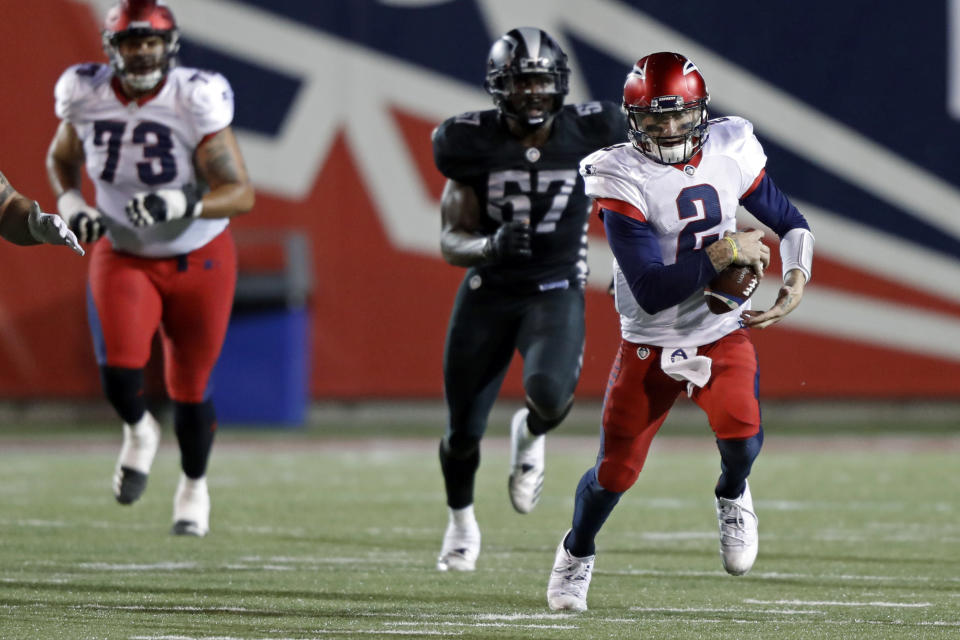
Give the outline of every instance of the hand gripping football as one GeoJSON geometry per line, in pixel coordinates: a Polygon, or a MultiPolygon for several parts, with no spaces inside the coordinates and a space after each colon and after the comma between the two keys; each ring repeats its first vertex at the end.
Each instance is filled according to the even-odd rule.
{"type": "Polygon", "coordinates": [[[730,265],[714,277],[704,290],[705,300],[710,311],[715,314],[727,313],[738,308],[752,296],[761,280],[751,265],[730,265]]]}

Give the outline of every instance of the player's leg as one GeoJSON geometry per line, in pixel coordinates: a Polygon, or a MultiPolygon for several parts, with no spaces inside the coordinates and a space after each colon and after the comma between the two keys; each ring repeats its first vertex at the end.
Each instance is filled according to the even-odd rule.
{"type": "Polygon", "coordinates": [[[716,436],[721,459],[721,472],[715,490],[721,553],[725,570],[734,575],[742,575],[752,568],[758,549],[758,523],[747,478],[762,446],[763,438],[757,394],[758,382],[758,370],[755,350],[745,329],[727,336],[705,349],[704,353],[713,359],[712,376],[706,387],[694,393],[693,400],[705,410],[716,436]]]}
{"type": "Polygon", "coordinates": [[[149,358],[152,338],[159,324],[161,311],[160,297],[148,273],[149,261],[113,252],[107,240],[103,240],[94,246],[91,257],[88,292],[88,315],[104,394],[123,421],[123,444],[115,466],[112,485],[115,497],[122,504],[130,504],[139,499],[146,487],[148,475],[159,444],[161,427],[145,407],[143,370],[149,358]]]}
{"type": "Polygon", "coordinates": [[[659,369],[659,350],[622,341],[612,368],[605,396],[602,418],[603,433],[597,465],[589,469],[581,478],[577,488],[572,526],[559,544],[547,591],[547,600],[551,609],[586,610],[586,599],[595,552],[595,538],[622,495],[636,480],[644,464],[651,442],[683,387],[659,369]]]}
{"type": "Polygon", "coordinates": [[[451,315],[445,345],[443,365],[445,398],[448,409],[448,427],[438,449],[449,513],[448,524],[437,565],[440,570],[473,570],[480,548],[480,532],[473,512],[474,480],[480,458],[480,442],[486,429],[488,416],[497,396],[514,350],[515,322],[508,303],[501,296],[482,289],[471,290],[469,273],[458,292],[451,315]]]}
{"type": "Polygon", "coordinates": [[[220,353],[227,330],[236,282],[236,259],[234,243],[228,230],[203,247],[174,261],[176,267],[164,279],[164,307],[162,325],[166,385],[174,406],[174,424],[181,456],[182,475],[174,499],[173,534],[204,536],[209,530],[209,495],[205,478],[216,427],[216,414],[208,389],[209,379],[220,353]]]}
{"type": "Polygon", "coordinates": [[[524,360],[523,379],[526,406],[515,414],[511,423],[511,461],[508,485],[511,502],[519,513],[528,513],[537,505],[543,484],[545,467],[545,433],[558,426],[571,409],[581,369],[585,334],[584,319],[584,294],[580,287],[546,292],[530,297],[526,303],[517,338],[517,347],[524,360]]]}

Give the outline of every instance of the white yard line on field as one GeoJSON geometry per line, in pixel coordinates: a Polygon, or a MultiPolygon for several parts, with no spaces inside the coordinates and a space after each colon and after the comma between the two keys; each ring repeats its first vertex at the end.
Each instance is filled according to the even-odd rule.
{"type": "MultiPolygon", "coordinates": [[[[578,625],[521,624],[512,624],[504,622],[468,622],[444,621],[442,622],[430,623],[431,626],[450,627],[496,628],[535,629],[545,629],[566,630],[579,629],[578,625]]],[[[384,624],[390,626],[413,626],[425,624],[421,621],[398,621],[396,622],[385,622],[384,624]]]]}
{"type": "Polygon", "coordinates": [[[199,564],[195,562],[163,562],[146,564],[132,563],[78,563],[76,566],[82,569],[90,569],[108,571],[176,571],[186,569],[194,569],[199,568],[199,564]]]}
{"type": "Polygon", "coordinates": [[[912,603],[872,601],[868,602],[830,601],[777,600],[772,601],[751,599],[746,599],[742,601],[747,604],[814,606],[864,607],[918,608],[923,608],[933,606],[928,602],[912,603]]]}
{"type": "Polygon", "coordinates": [[[264,615],[275,614],[274,610],[253,609],[242,607],[226,607],[220,606],[206,607],[161,605],[104,605],[91,603],[74,605],[68,608],[79,609],[112,610],[164,612],[213,613],[251,613],[264,615]]]}
{"type": "Polygon", "coordinates": [[[630,611],[656,613],[656,612],[673,613],[711,613],[768,614],[772,613],[776,614],[793,615],[824,615],[825,612],[817,610],[772,609],[732,608],[728,607],[708,608],[649,607],[633,606],[629,608],[630,611]]]}
{"type": "MultiPolygon", "coordinates": [[[[334,634],[347,636],[354,635],[422,635],[436,636],[463,635],[462,631],[407,630],[395,630],[371,629],[369,630],[314,630],[309,633],[325,635],[334,634]]],[[[131,635],[128,640],[311,640],[300,636],[296,638],[288,637],[275,637],[253,638],[229,636],[204,636],[160,635],[131,635]]]]}
{"type": "MultiPolygon", "coordinates": [[[[886,576],[842,574],[816,574],[769,572],[751,572],[748,577],[752,579],[771,580],[796,579],[880,582],[912,581],[926,583],[935,582],[960,582],[960,577],[932,578],[928,576],[886,576]]],[[[701,571],[692,570],[672,571],[645,569],[625,569],[621,570],[595,570],[596,573],[611,575],[621,575],[663,577],[720,577],[727,579],[728,573],[719,570],[701,571]]]]}

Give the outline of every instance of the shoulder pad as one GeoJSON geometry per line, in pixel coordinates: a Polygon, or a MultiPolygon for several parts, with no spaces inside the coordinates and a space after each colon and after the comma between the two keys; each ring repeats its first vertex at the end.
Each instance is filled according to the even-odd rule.
{"type": "Polygon", "coordinates": [[[647,177],[642,170],[642,159],[639,163],[635,152],[629,143],[621,143],[594,152],[581,160],[579,171],[584,180],[586,196],[593,198],[613,198],[627,202],[641,211],[646,212],[648,207],[641,191],[647,177]]]}
{"type": "Polygon", "coordinates": [[[194,113],[202,114],[215,109],[228,108],[233,111],[234,99],[232,89],[228,81],[222,74],[212,71],[185,68],[181,68],[185,73],[182,81],[188,108],[194,113]]]}
{"type": "Polygon", "coordinates": [[[487,138],[483,132],[492,126],[496,126],[496,110],[468,112],[449,118],[439,125],[432,133],[434,160],[437,167],[446,177],[454,179],[463,179],[468,167],[474,164],[479,145],[483,144],[487,138]]]}
{"type": "Polygon", "coordinates": [[[573,115],[577,116],[582,130],[586,131],[590,136],[595,137],[598,146],[606,146],[627,140],[627,125],[625,117],[617,104],[607,101],[594,101],[567,105],[564,108],[573,115]]]}
{"type": "Polygon", "coordinates": [[[175,80],[179,83],[186,109],[193,115],[199,131],[204,135],[223,129],[231,124],[234,113],[234,98],[232,89],[226,78],[218,72],[181,67],[171,71],[171,75],[176,74],[175,80]]]}
{"type": "Polygon", "coordinates": [[[55,98],[55,113],[61,119],[69,119],[76,115],[78,105],[99,86],[110,78],[111,72],[107,65],[95,63],[85,63],[71,66],[65,70],[56,83],[54,92],[55,98]]]}
{"type": "Polygon", "coordinates": [[[744,118],[736,116],[727,116],[709,120],[709,135],[712,137],[716,136],[717,142],[721,142],[725,145],[734,144],[738,141],[752,137],[754,135],[752,123],[744,118]]]}
{"type": "Polygon", "coordinates": [[[752,122],[740,117],[731,116],[724,118],[718,118],[710,121],[709,136],[706,144],[710,147],[710,153],[727,156],[734,159],[740,168],[742,176],[741,193],[747,188],[765,167],[767,158],[759,141],[754,134],[752,122]]]}

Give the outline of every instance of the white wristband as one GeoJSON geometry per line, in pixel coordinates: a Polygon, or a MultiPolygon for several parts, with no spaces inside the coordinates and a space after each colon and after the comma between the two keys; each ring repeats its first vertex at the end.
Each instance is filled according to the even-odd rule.
{"type": "Polygon", "coordinates": [[[815,240],[813,234],[806,228],[794,228],[784,235],[780,243],[780,250],[783,278],[791,270],[798,269],[805,275],[807,283],[811,280],[813,248],[815,240]]]}
{"type": "Polygon", "coordinates": [[[57,207],[58,211],[63,218],[68,221],[79,212],[85,209],[89,208],[81,192],[77,189],[71,189],[62,193],[57,200],[57,207]]]}

